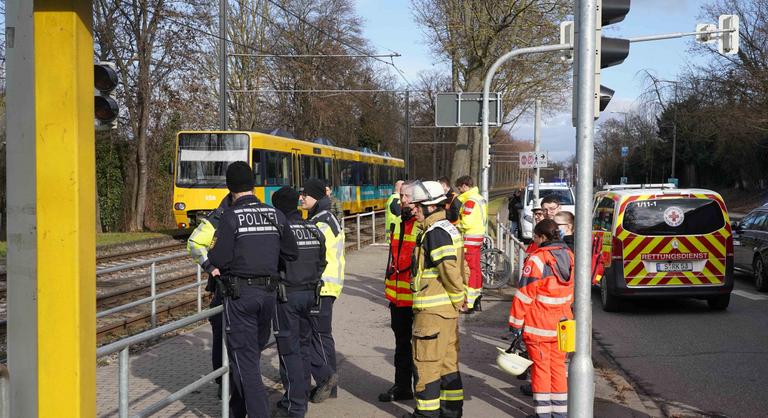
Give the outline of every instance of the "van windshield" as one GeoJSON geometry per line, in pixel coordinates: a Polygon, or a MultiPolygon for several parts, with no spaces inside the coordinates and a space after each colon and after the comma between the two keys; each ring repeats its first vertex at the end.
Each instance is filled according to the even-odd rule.
{"type": "Polygon", "coordinates": [[[626,208],[623,220],[623,228],[627,231],[641,235],[699,235],[711,233],[725,226],[725,220],[720,207],[716,201],[709,199],[694,199],[680,198],[678,199],[669,199],[647,200],[631,202],[626,208]]]}
{"type": "MultiPolygon", "coordinates": [[[[539,190],[539,197],[543,198],[550,195],[553,195],[559,199],[560,205],[574,205],[573,196],[570,189],[545,189],[543,188],[539,190]]],[[[534,195],[532,189],[528,189],[527,192],[526,202],[532,201],[534,195]]]]}

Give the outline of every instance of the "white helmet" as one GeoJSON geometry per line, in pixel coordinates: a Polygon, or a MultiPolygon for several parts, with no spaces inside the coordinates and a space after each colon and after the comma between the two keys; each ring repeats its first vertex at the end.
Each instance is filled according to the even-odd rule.
{"type": "Polygon", "coordinates": [[[441,184],[436,181],[425,181],[414,184],[412,195],[412,199],[413,203],[417,203],[425,205],[436,205],[444,201],[446,198],[444,190],[441,184]]]}
{"type": "Polygon", "coordinates": [[[515,376],[518,376],[524,373],[534,362],[519,355],[514,352],[508,352],[501,348],[497,347],[500,353],[497,358],[497,365],[503,370],[515,376]]]}

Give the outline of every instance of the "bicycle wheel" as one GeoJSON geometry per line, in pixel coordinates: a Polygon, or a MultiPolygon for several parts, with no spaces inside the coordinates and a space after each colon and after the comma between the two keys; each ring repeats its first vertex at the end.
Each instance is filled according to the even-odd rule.
{"type": "Polygon", "coordinates": [[[487,234],[485,234],[483,240],[483,242],[481,247],[481,251],[489,251],[494,249],[494,242],[492,238],[487,234]]]}
{"type": "Polygon", "coordinates": [[[496,289],[504,287],[509,283],[510,278],[511,264],[507,256],[501,251],[497,249],[486,250],[481,252],[481,269],[483,280],[483,288],[496,289]]]}

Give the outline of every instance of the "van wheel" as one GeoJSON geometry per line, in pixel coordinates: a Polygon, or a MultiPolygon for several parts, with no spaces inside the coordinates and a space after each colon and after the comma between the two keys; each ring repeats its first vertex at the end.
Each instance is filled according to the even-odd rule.
{"type": "Polygon", "coordinates": [[[620,309],[620,303],[621,301],[619,297],[614,295],[610,294],[609,289],[609,283],[610,279],[608,274],[606,274],[600,279],[601,301],[602,309],[606,312],[618,312],[620,309]]]}
{"type": "Polygon", "coordinates": [[[765,264],[762,259],[762,257],[758,255],[753,262],[753,266],[756,280],[755,284],[758,291],[764,292],[768,291],[768,277],[765,276],[768,275],[765,264]]]}
{"type": "Polygon", "coordinates": [[[729,305],[730,297],[730,293],[718,296],[707,299],[708,306],[713,310],[721,311],[722,310],[726,310],[729,305]]]}

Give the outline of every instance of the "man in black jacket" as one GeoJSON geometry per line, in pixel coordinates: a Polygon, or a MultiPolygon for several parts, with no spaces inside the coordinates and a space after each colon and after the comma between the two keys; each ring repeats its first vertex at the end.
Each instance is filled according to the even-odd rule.
{"type": "Polygon", "coordinates": [[[283,187],[272,195],[272,202],[277,209],[286,215],[288,225],[298,244],[299,256],[296,261],[281,262],[276,315],[273,322],[280,362],[280,375],[286,392],[280,401],[273,417],[304,417],[307,410],[310,382],[310,356],[312,332],[311,313],[319,309],[321,276],[326,265],[325,254],[325,238],[317,226],[303,220],[301,214],[298,210],[299,192],[289,187],[283,187]]]}
{"type": "Polygon", "coordinates": [[[521,190],[517,188],[509,199],[508,206],[508,219],[510,222],[510,233],[511,235],[519,238],[518,232],[519,228],[519,212],[522,208],[521,190]]]}
{"type": "Polygon", "coordinates": [[[253,195],[254,177],[250,166],[244,162],[236,162],[229,165],[226,175],[227,186],[232,195],[232,205],[221,214],[215,245],[208,254],[210,263],[217,269],[212,272],[217,282],[217,293],[223,297],[225,327],[233,388],[230,399],[230,409],[233,417],[265,418],[269,416],[268,399],[260,371],[260,355],[268,340],[270,332],[270,325],[274,312],[279,260],[294,261],[298,256],[297,244],[293,234],[288,231],[285,216],[274,208],[262,203],[253,195]]]}

